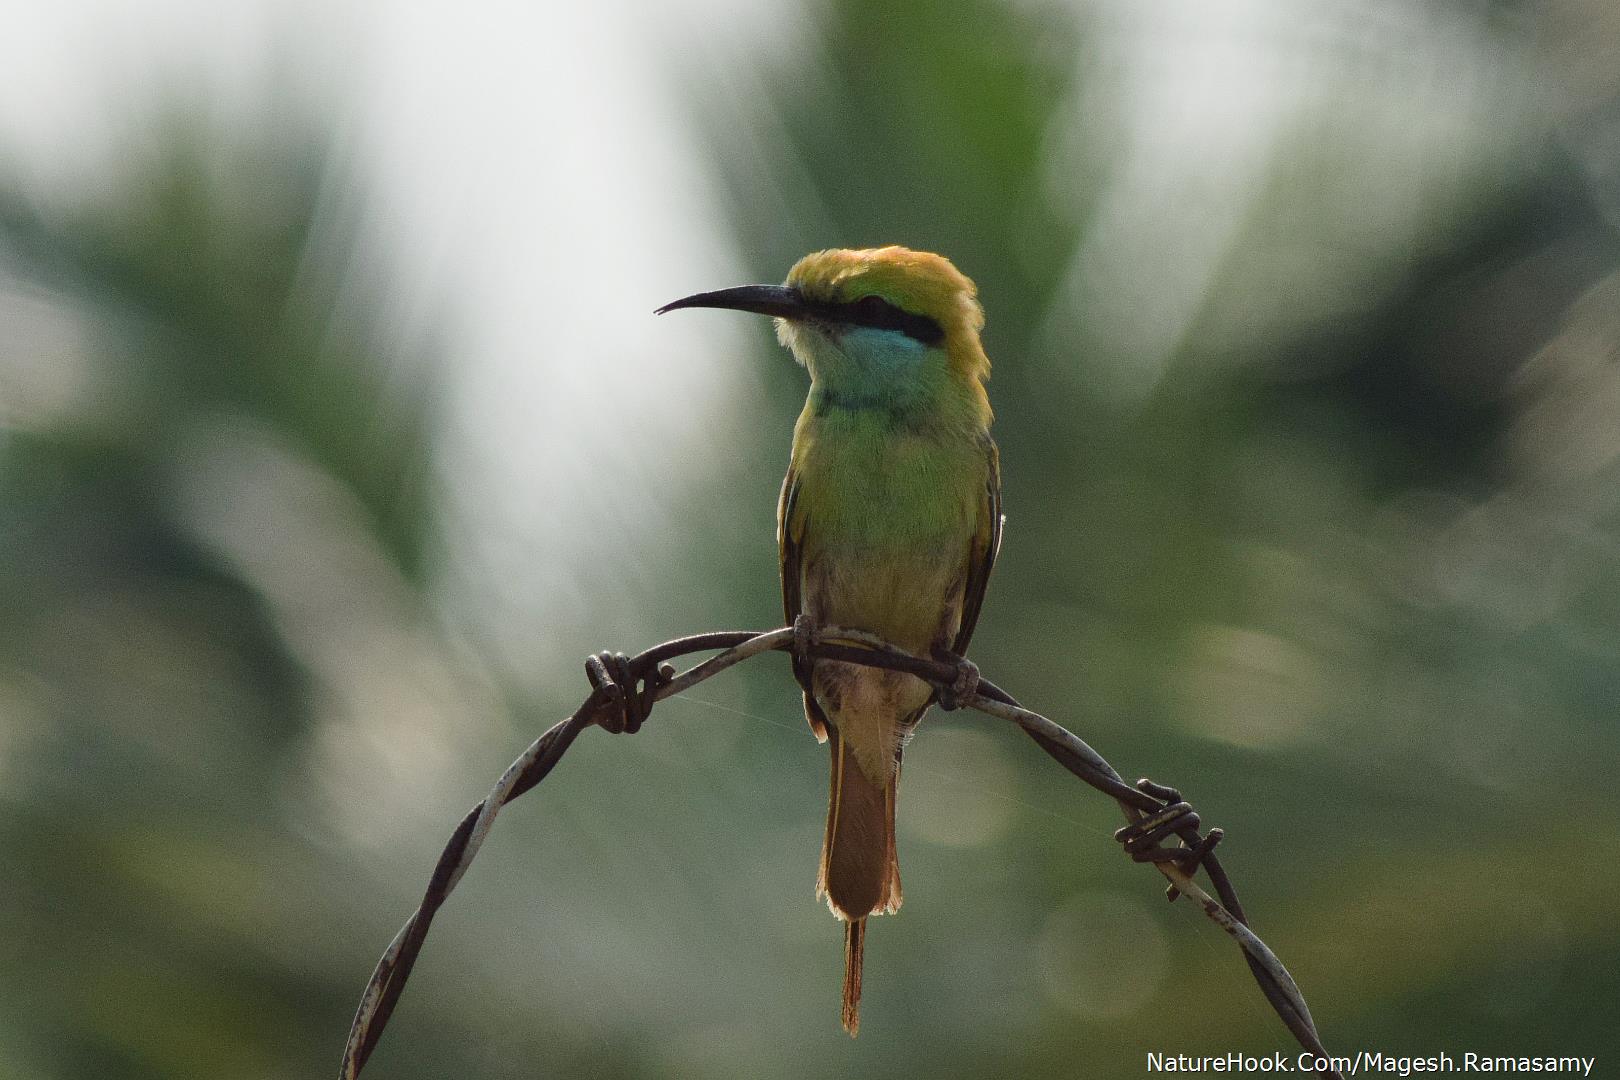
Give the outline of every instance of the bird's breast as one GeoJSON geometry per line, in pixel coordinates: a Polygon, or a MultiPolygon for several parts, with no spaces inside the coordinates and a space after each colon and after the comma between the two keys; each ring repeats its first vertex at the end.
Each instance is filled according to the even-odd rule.
{"type": "Polygon", "coordinates": [[[959,617],[970,548],[985,497],[986,473],[982,449],[965,441],[872,429],[850,423],[801,433],[798,502],[805,521],[801,560],[802,592],[808,612],[820,622],[857,627],[878,634],[911,651],[922,652],[954,633],[959,617]]]}

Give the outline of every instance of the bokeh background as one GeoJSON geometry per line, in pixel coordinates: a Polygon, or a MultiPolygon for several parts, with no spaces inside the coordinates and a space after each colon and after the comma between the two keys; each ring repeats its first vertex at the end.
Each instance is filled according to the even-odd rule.
{"type": "MultiPolygon", "coordinates": [[[[1606,1],[1408,4],[1407,0],[926,3],[212,4],[74,2],[13,9],[0,42],[0,1077],[250,1079],[330,1075],[370,966],[413,904],[449,828],[528,741],[579,701],[586,651],[780,622],[771,513],[805,379],[758,320],[717,312],[653,319],[652,307],[688,292],[780,277],[806,250],[896,242],[947,252],[982,289],[1010,525],[974,652],[987,674],[1090,740],[1124,772],[1176,783],[1230,838],[1222,852],[1260,931],[1294,970],[1332,1050],[1596,1054],[1603,1073],[1620,1057],[1620,809],[1615,796],[1620,625],[1620,9],[1606,1]]],[[[370,1071],[390,1077],[1139,1076],[1147,1053],[1291,1049],[1228,940],[1115,850],[1116,811],[1014,732],[976,716],[934,716],[911,747],[900,814],[906,909],[872,926],[861,1038],[839,1031],[840,929],[811,897],[827,779],[784,662],[761,660],[666,704],[637,738],[586,734],[550,781],[512,807],[444,912],[370,1071]]]]}

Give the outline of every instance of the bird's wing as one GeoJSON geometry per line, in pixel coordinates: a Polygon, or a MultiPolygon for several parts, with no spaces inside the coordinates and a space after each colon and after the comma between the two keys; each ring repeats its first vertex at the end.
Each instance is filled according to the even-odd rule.
{"type": "Polygon", "coordinates": [[[801,598],[800,557],[804,523],[798,507],[799,479],[796,462],[791,461],[780,492],[777,510],[777,535],[779,550],[779,564],[784,610],[787,623],[792,624],[801,611],[801,598]]]}
{"type": "Polygon", "coordinates": [[[998,448],[987,433],[984,437],[987,462],[986,486],[978,520],[978,527],[970,547],[960,623],[951,650],[959,656],[965,655],[976,625],[988,583],[1001,543],[1004,521],[1001,498],[998,448]]]}
{"type": "MultiPolygon", "coordinates": [[[[777,514],[779,561],[784,611],[787,623],[791,625],[802,611],[802,581],[800,561],[806,522],[798,501],[799,479],[796,462],[791,462],[780,492],[777,514]]],[[[793,660],[793,673],[803,689],[807,721],[818,741],[826,742],[828,723],[812,692],[810,667],[796,656],[793,660]]]]}

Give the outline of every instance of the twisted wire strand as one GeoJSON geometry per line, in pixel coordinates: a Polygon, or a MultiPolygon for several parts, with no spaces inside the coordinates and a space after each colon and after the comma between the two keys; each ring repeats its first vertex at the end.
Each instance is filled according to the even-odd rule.
{"type": "Polygon", "coordinates": [[[465,873],[502,807],[544,780],[581,732],[594,724],[615,732],[637,731],[654,703],[689,689],[746,659],[768,652],[806,648],[813,657],[905,672],[931,683],[946,703],[1014,723],[1069,772],[1119,803],[1128,825],[1116,834],[1133,860],[1150,863],[1169,881],[1169,896],[1185,895],[1238,944],[1260,989],[1299,1044],[1319,1059],[1318,1075],[1337,1080],[1301,991],[1274,952],[1251,930],[1234,886],[1212,849],[1221,836],[1220,829],[1200,834],[1198,817],[1175,790],[1143,780],[1133,787],[1089,744],[1046,717],[1023,707],[1010,695],[973,671],[974,692],[958,698],[951,691],[960,685],[964,663],[916,657],[865,631],[825,625],[812,634],[790,626],[764,633],[714,632],[673,639],[631,657],[601,653],[586,662],[593,690],[573,714],[541,735],[507,768],[487,797],[463,816],[438,859],[420,904],[383,952],[359,1002],[342,1057],[339,1080],[357,1080],[386,1027],[421,950],[433,918],[465,873]],[[716,649],[719,653],[676,675],[666,661],[716,649]],[[1213,897],[1192,878],[1202,866],[1215,890],[1213,897]],[[1158,844],[1174,835],[1180,846],[1166,849],[1158,844]]]}

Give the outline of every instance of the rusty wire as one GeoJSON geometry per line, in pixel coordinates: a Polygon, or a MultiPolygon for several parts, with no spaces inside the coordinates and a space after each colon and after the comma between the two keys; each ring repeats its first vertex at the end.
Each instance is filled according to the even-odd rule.
{"type": "Polygon", "coordinates": [[[714,632],[670,640],[633,657],[612,653],[593,654],[585,664],[592,691],[576,711],[535,740],[504,773],[485,799],[463,816],[438,859],[421,903],[384,951],[363,994],[351,1026],[340,1068],[340,1080],[357,1080],[385,1028],[422,947],[432,919],[466,871],[502,807],[543,780],[583,730],[594,725],[613,732],[637,732],[655,702],[685,691],[745,659],[771,651],[797,651],[814,657],[909,673],[934,685],[944,703],[1014,722],[1065,769],[1118,802],[1128,823],[1114,835],[1134,861],[1153,864],[1167,880],[1170,900],[1185,894],[1238,943],[1260,990],[1297,1041],[1322,1064],[1319,1075],[1337,1080],[1301,992],[1281,961],[1251,929],[1232,882],[1212,850],[1223,834],[1217,828],[1201,834],[1199,817],[1175,789],[1143,780],[1133,787],[1085,742],[1053,721],[1024,707],[964,661],[918,658],[866,632],[837,627],[808,628],[802,623],[764,633],[714,632]],[[724,650],[678,675],[666,662],[681,656],[713,650],[724,650]],[[1202,866],[1217,894],[1211,897],[1193,878],[1202,866]],[[1159,846],[1174,836],[1180,846],[1159,846]]]}

